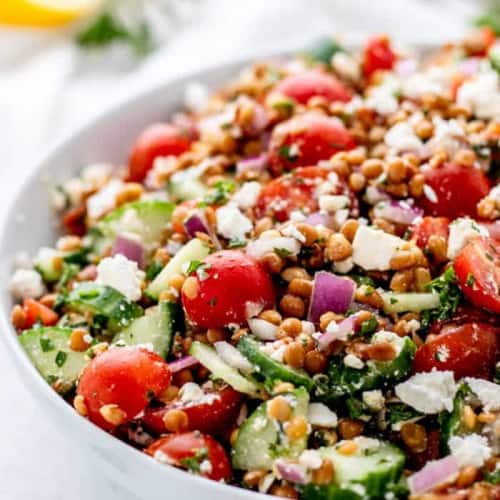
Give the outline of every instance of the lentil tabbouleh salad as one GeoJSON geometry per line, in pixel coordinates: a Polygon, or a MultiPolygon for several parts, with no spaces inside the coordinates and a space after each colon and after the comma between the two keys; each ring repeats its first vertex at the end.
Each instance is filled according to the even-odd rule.
{"type": "Polygon", "coordinates": [[[198,82],[186,87],[186,111],[147,127],[134,142],[127,166],[96,164],[85,167],[79,176],[53,188],[53,199],[66,234],[51,248],[41,248],[33,259],[21,259],[9,285],[18,303],[11,315],[21,343],[43,378],[85,418],[160,462],[215,480],[283,497],[309,499],[492,499],[500,497],[500,387],[499,343],[500,323],[500,142],[500,44],[487,28],[423,56],[400,50],[386,37],[372,37],[360,52],[350,52],[331,40],[291,59],[280,58],[252,65],[213,95],[198,82]]]}

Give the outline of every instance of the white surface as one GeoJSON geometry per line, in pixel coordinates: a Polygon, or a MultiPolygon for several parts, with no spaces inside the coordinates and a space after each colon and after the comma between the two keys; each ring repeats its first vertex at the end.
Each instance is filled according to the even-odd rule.
{"type": "MultiPolygon", "coordinates": [[[[7,203],[19,181],[29,170],[29,166],[45,146],[69,127],[113,102],[126,96],[132,89],[200,67],[250,54],[302,46],[318,35],[335,32],[351,35],[364,32],[388,32],[402,42],[435,41],[459,37],[463,32],[465,20],[472,13],[472,6],[463,1],[408,0],[401,2],[386,0],[255,0],[248,2],[225,0],[209,0],[194,22],[159,52],[154,54],[133,72],[83,71],[84,64],[74,47],[59,36],[36,35],[20,44],[17,35],[0,33],[0,190],[3,204],[7,203]]],[[[0,427],[2,431],[2,449],[0,453],[0,499],[5,500],[48,500],[127,499],[103,481],[90,463],[84,463],[78,451],[79,435],[71,438],[58,432],[57,422],[49,421],[18,380],[11,362],[0,350],[0,427]]],[[[161,497],[167,499],[169,492],[162,492],[161,497]]]]}

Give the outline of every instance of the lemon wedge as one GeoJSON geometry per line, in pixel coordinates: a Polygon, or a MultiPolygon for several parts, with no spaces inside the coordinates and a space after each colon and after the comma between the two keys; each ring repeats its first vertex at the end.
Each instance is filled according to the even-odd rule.
{"type": "Polygon", "coordinates": [[[94,11],[101,2],[101,0],[0,0],[0,24],[9,25],[31,27],[52,27],[64,25],[83,17],[94,11]]]}

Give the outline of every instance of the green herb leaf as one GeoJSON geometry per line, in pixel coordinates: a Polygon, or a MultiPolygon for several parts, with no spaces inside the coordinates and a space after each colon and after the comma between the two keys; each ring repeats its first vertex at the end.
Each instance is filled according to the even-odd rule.
{"type": "Polygon", "coordinates": [[[331,64],[331,60],[334,54],[338,52],[344,52],[344,49],[337,41],[330,37],[323,37],[315,42],[305,53],[306,57],[312,60],[317,62],[321,62],[329,66],[331,64]]]}
{"type": "Polygon", "coordinates": [[[222,204],[229,200],[229,195],[234,191],[236,187],[234,182],[230,179],[226,179],[217,182],[214,186],[214,191],[205,196],[204,201],[207,204],[222,204]]]}
{"type": "Polygon", "coordinates": [[[243,247],[247,244],[246,240],[236,237],[234,238],[233,238],[229,241],[228,248],[238,248],[243,247]]]}
{"type": "Polygon", "coordinates": [[[478,17],[474,20],[474,25],[481,27],[489,27],[494,31],[497,36],[500,36],[500,4],[496,1],[491,1],[489,7],[485,10],[483,14],[478,17]]]}
{"type": "Polygon", "coordinates": [[[55,358],[55,362],[58,367],[62,367],[66,361],[67,357],[67,353],[63,351],[58,351],[55,358]]]}
{"type": "Polygon", "coordinates": [[[55,347],[53,343],[50,339],[43,337],[41,337],[40,340],[40,345],[43,352],[48,352],[54,349],[54,347],[55,347]]]}
{"type": "Polygon", "coordinates": [[[274,252],[279,256],[283,258],[285,258],[291,255],[292,252],[287,249],[283,248],[273,248],[274,252]]]}
{"type": "Polygon", "coordinates": [[[208,449],[205,447],[196,450],[194,456],[184,458],[180,460],[181,465],[185,467],[191,472],[196,474],[200,474],[200,466],[203,461],[208,458],[208,449]]]}

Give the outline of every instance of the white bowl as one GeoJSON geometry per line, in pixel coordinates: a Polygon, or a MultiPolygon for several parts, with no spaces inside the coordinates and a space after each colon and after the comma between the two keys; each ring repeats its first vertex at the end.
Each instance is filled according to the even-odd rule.
{"type": "Polygon", "coordinates": [[[21,347],[9,319],[12,301],[6,285],[12,272],[12,263],[16,254],[21,251],[35,252],[40,246],[53,244],[57,236],[56,219],[50,207],[47,183],[66,179],[78,172],[81,167],[92,162],[108,161],[117,165],[125,161],[131,144],[139,132],[149,123],[168,119],[172,112],[180,109],[186,84],[190,81],[199,81],[211,87],[223,84],[240,70],[247,62],[239,62],[224,65],[163,84],[140,94],[106,111],[65,138],[41,160],[19,191],[5,219],[0,241],[0,276],[2,285],[0,293],[0,336],[14,359],[19,372],[26,385],[40,404],[43,413],[48,413],[76,444],[75,448],[88,455],[88,463],[96,463],[96,469],[121,487],[143,499],[174,498],[232,499],[246,499],[269,498],[243,489],[225,485],[194,476],[176,468],[163,465],[108,434],[78,415],[41,377],[21,347]]]}

